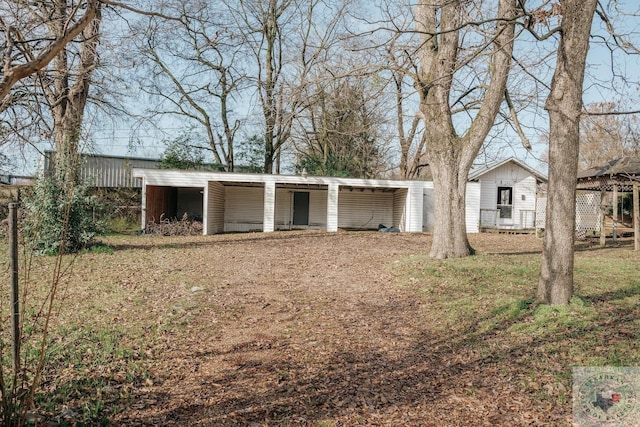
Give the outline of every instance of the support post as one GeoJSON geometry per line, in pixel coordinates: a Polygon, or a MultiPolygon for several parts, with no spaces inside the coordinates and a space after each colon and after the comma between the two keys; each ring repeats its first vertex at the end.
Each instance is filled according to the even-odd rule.
{"type": "Polygon", "coordinates": [[[605,197],[606,193],[604,189],[601,189],[601,193],[600,216],[600,246],[603,247],[606,245],[606,241],[605,220],[605,197]]]}
{"type": "Polygon", "coordinates": [[[613,220],[612,231],[612,235],[614,243],[617,241],[617,237],[618,211],[618,187],[616,183],[613,187],[612,215],[613,220]]]}
{"type": "Polygon", "coordinates": [[[635,251],[640,250],[640,209],[639,190],[639,186],[636,182],[633,185],[633,213],[634,235],[634,247],[635,251]]]}
{"type": "Polygon", "coordinates": [[[12,353],[14,374],[17,375],[20,369],[20,320],[18,280],[19,278],[18,253],[18,233],[17,214],[19,203],[9,203],[9,228],[10,250],[11,286],[11,309],[12,339],[12,353]]]}
{"type": "Polygon", "coordinates": [[[275,229],[275,217],[276,195],[276,185],[274,181],[270,182],[266,182],[264,189],[264,202],[263,225],[263,232],[273,232],[275,229]]]}
{"type": "Polygon", "coordinates": [[[332,184],[329,184],[327,194],[327,232],[338,232],[338,208],[339,188],[338,184],[332,184]]]}

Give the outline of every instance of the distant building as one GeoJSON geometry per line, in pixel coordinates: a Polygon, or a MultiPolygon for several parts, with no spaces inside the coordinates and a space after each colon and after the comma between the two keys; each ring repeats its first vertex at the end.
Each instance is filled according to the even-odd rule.
{"type": "Polygon", "coordinates": [[[469,174],[469,182],[479,182],[481,186],[480,207],[480,227],[484,229],[492,228],[503,229],[534,229],[536,218],[537,196],[548,180],[545,176],[522,162],[514,158],[509,158],[502,161],[491,164],[481,168],[473,169],[469,174]]]}
{"type": "MultiPolygon", "coordinates": [[[[156,159],[122,156],[113,156],[93,154],[81,154],[81,162],[79,174],[79,178],[84,182],[93,187],[100,188],[141,188],[141,182],[132,177],[132,168],[148,168],[153,169],[158,167],[160,160],[156,159]]],[[[39,168],[40,173],[45,172],[50,172],[53,168],[53,159],[55,156],[55,151],[45,151],[41,158],[39,168]]]]}
{"type": "Polygon", "coordinates": [[[20,176],[9,174],[0,174],[0,184],[8,185],[13,186],[27,186],[33,184],[33,176],[20,176]]]}

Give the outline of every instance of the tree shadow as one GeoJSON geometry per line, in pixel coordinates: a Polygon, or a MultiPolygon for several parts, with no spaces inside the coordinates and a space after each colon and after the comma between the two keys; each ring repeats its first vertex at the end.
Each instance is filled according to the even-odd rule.
{"type": "Polygon", "coordinates": [[[600,293],[596,294],[592,294],[580,295],[581,298],[593,304],[605,302],[609,302],[623,299],[640,295],[640,282],[632,284],[624,288],[617,289],[612,291],[607,291],[600,293]]]}
{"type": "Polygon", "coordinates": [[[309,232],[299,232],[278,231],[271,233],[228,233],[209,236],[136,236],[140,243],[113,243],[109,245],[115,250],[142,250],[144,251],[162,249],[177,249],[186,248],[209,247],[232,245],[243,243],[265,242],[294,241],[319,238],[334,238],[343,235],[347,233],[309,232]],[[181,238],[189,238],[188,241],[175,241],[181,238]],[[152,244],[148,239],[156,239],[152,244]]]}
{"type": "MultiPolygon", "coordinates": [[[[357,312],[370,314],[362,322],[368,326],[363,331],[354,331],[352,340],[321,348],[300,349],[300,344],[280,341],[266,357],[257,353],[251,345],[237,347],[224,356],[236,362],[234,367],[199,377],[199,384],[190,391],[194,401],[162,405],[163,399],[172,399],[161,391],[153,391],[145,396],[160,403],[153,411],[127,414],[120,420],[128,425],[190,425],[194,424],[227,426],[246,425],[333,425],[376,424],[377,418],[400,425],[458,425],[475,424],[528,425],[538,423],[549,425],[570,425],[570,362],[559,349],[550,355],[545,352],[596,333],[602,333],[602,326],[596,322],[580,328],[563,331],[546,330],[528,340],[520,341],[508,338],[511,326],[529,323],[536,307],[529,299],[511,316],[500,316],[501,310],[469,316],[462,327],[443,332],[415,326],[409,336],[399,330],[407,318],[398,314],[398,301],[385,306],[362,303],[357,312]],[[531,379],[532,364],[543,367],[548,363],[556,367],[531,379]],[[562,384],[553,383],[555,374],[566,378],[562,384]],[[366,330],[370,337],[359,336],[366,330]],[[398,347],[388,347],[395,342],[398,347]]],[[[633,325],[635,314],[629,313],[617,319],[617,324],[633,325]]],[[[192,355],[195,362],[215,355],[206,352],[192,355]]],[[[400,306],[412,310],[412,300],[400,301],[400,306]]],[[[638,295],[635,289],[622,291],[620,295],[638,295]]]]}

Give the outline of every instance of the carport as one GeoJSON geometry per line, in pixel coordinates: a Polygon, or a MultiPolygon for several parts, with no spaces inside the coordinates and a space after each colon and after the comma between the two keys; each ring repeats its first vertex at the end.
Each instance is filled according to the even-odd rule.
{"type": "MultiPolygon", "coordinates": [[[[618,195],[622,193],[632,193],[633,203],[633,230],[635,251],[640,249],[640,211],[639,204],[640,158],[634,157],[623,157],[611,161],[602,165],[594,167],[579,173],[577,180],[577,190],[600,193],[601,211],[604,211],[607,193],[612,192],[613,237],[616,238],[618,215],[618,195]]],[[[600,245],[605,246],[605,215],[601,213],[600,236],[600,245]]]]}
{"type": "Polygon", "coordinates": [[[396,227],[405,232],[422,232],[424,190],[432,188],[432,182],[418,181],[380,180],[286,175],[245,174],[157,169],[134,169],[134,176],[142,180],[143,196],[142,202],[143,220],[142,228],[153,218],[182,216],[179,207],[187,205],[195,212],[193,205],[200,202],[204,234],[213,234],[225,232],[271,231],[297,229],[316,229],[334,232],[339,229],[360,230],[376,230],[379,224],[396,227]],[[201,200],[195,195],[201,193],[201,200]]]}

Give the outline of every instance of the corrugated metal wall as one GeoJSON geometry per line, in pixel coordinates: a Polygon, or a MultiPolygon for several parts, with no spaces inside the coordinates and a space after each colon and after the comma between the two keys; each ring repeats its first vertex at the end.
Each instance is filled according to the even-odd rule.
{"type": "Polygon", "coordinates": [[[388,227],[393,223],[393,192],[372,191],[371,189],[356,189],[351,190],[341,189],[338,196],[338,227],[343,228],[368,229],[377,229],[379,224],[383,224],[388,227]]]}
{"type": "Polygon", "coordinates": [[[237,187],[229,186],[225,188],[224,213],[224,231],[229,232],[263,230],[264,205],[264,187],[237,187]]]}
{"type": "MultiPolygon", "coordinates": [[[[148,159],[82,154],[79,175],[80,179],[89,185],[95,187],[116,187],[137,188],[141,187],[141,182],[132,177],[132,168],[156,168],[160,162],[158,160],[148,159]]],[[[51,156],[55,156],[55,152],[46,152],[39,168],[44,171],[50,171],[53,166],[51,160],[51,156]]]]}
{"type": "Polygon", "coordinates": [[[206,233],[209,234],[223,233],[224,229],[225,199],[225,187],[218,182],[210,181],[208,185],[207,216],[206,233]]]}
{"type": "Polygon", "coordinates": [[[393,194],[393,227],[398,227],[401,231],[405,231],[406,227],[406,207],[407,203],[408,189],[397,189],[393,194]]]}

